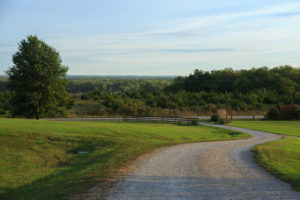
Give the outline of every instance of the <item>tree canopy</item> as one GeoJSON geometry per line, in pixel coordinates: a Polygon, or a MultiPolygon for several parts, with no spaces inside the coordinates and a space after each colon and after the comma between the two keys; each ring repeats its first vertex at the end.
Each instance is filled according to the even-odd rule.
{"type": "Polygon", "coordinates": [[[264,89],[275,91],[279,94],[285,94],[288,92],[293,92],[296,90],[300,91],[300,69],[291,67],[292,66],[281,66],[270,69],[266,67],[257,68],[253,68],[249,70],[234,70],[230,68],[222,70],[216,70],[209,72],[210,71],[195,70],[193,74],[191,74],[187,77],[180,77],[176,78],[172,84],[166,89],[169,91],[177,91],[184,90],[192,92],[198,92],[202,91],[211,92],[211,91],[220,93],[229,92],[237,92],[246,93],[259,90],[264,89]]]}
{"type": "Polygon", "coordinates": [[[62,65],[62,61],[58,52],[52,47],[48,45],[37,37],[30,35],[19,43],[18,51],[13,56],[13,61],[14,65],[6,72],[9,77],[8,80],[8,87],[13,95],[11,103],[12,105],[12,116],[16,117],[19,116],[29,118],[33,118],[62,116],[64,113],[65,107],[68,103],[69,97],[65,90],[67,80],[65,77],[68,70],[68,67],[62,65]]]}
{"type": "Polygon", "coordinates": [[[291,104],[300,104],[300,69],[289,66],[281,66],[270,69],[266,67],[244,70],[235,70],[228,68],[223,70],[211,71],[207,71],[195,70],[194,73],[186,77],[178,77],[172,83],[168,85],[162,90],[156,90],[152,91],[145,88],[138,90],[133,89],[118,93],[109,93],[99,89],[82,95],[81,100],[87,100],[88,109],[83,108],[83,104],[75,106],[79,114],[84,110],[86,111],[87,115],[100,115],[104,114],[113,115],[117,113],[125,113],[128,115],[146,115],[144,116],[171,114],[181,114],[187,111],[198,114],[204,114],[213,112],[217,109],[224,108],[231,111],[246,112],[267,111],[270,107],[291,104]],[[94,107],[90,104],[94,101],[94,107]]]}

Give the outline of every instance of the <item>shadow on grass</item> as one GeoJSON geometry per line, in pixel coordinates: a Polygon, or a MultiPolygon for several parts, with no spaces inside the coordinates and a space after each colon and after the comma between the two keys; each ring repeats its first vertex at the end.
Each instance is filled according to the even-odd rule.
{"type": "Polygon", "coordinates": [[[105,175],[111,170],[111,166],[114,165],[113,162],[118,162],[118,160],[111,160],[119,150],[118,144],[110,141],[96,140],[93,141],[87,140],[85,142],[67,151],[67,152],[75,155],[72,158],[64,163],[59,163],[54,173],[52,174],[16,188],[0,188],[0,199],[11,200],[31,200],[68,199],[71,195],[83,192],[95,184],[107,178],[105,175]],[[88,151],[88,154],[78,154],[79,151],[88,151]]]}

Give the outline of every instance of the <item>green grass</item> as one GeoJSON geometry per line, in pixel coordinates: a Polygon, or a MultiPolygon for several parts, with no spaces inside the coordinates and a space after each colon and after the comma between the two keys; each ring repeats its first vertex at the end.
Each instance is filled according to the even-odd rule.
{"type": "MultiPolygon", "coordinates": [[[[300,191],[300,138],[294,137],[285,138],[284,139],[270,142],[256,146],[253,150],[255,157],[256,162],[263,167],[268,171],[276,176],[281,179],[290,183],[295,189],[300,191]]],[[[245,128],[258,130],[280,134],[285,135],[300,136],[300,121],[231,121],[229,125],[234,126],[245,128]]]]}
{"type": "Polygon", "coordinates": [[[149,123],[96,122],[55,122],[31,120],[13,119],[0,119],[0,199],[12,200],[23,199],[37,200],[50,199],[68,199],[71,195],[83,192],[97,183],[109,178],[116,170],[126,165],[130,161],[135,160],[138,156],[151,151],[158,147],[181,143],[203,141],[236,139],[250,137],[249,135],[216,128],[199,126],[182,126],[169,124],[149,123]],[[79,151],[88,151],[88,154],[78,154],[79,151]]]}
{"type": "Polygon", "coordinates": [[[258,130],[270,132],[279,134],[296,136],[300,136],[300,121],[241,121],[233,120],[235,121],[231,121],[229,125],[232,126],[240,127],[245,128],[258,130]]]}
{"type": "Polygon", "coordinates": [[[261,145],[256,146],[253,150],[255,156],[255,160],[268,171],[276,176],[281,179],[290,183],[296,190],[300,191],[300,138],[284,138],[284,139],[276,141],[269,142],[261,145]]]}

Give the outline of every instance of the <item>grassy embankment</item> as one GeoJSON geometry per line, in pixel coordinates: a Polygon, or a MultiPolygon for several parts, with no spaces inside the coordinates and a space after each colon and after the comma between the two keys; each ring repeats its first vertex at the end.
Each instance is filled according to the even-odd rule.
{"type": "MultiPolygon", "coordinates": [[[[284,139],[270,142],[256,146],[253,150],[255,158],[259,165],[263,166],[265,169],[279,178],[290,183],[296,190],[300,191],[300,138],[296,137],[285,137],[284,139]]],[[[296,136],[300,136],[300,121],[233,121],[228,125],[271,132],[279,134],[296,136]]]]}
{"type": "Polygon", "coordinates": [[[74,194],[83,192],[87,189],[111,176],[115,171],[142,154],[153,150],[158,147],[180,143],[202,141],[236,139],[249,137],[249,135],[216,128],[193,126],[182,126],[169,124],[139,123],[105,122],[53,122],[32,120],[10,119],[0,119],[0,199],[12,200],[23,199],[39,200],[48,199],[65,199],[74,194]],[[81,151],[90,152],[86,154],[78,154],[81,151]]]}
{"type": "Polygon", "coordinates": [[[233,120],[235,121],[231,121],[229,125],[239,127],[251,129],[263,131],[275,133],[284,135],[299,136],[300,136],[300,121],[255,121],[233,120]]]}

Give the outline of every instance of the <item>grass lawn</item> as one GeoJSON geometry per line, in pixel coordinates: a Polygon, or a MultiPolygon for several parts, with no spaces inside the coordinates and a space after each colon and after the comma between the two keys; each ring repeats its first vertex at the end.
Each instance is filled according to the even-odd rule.
{"type": "Polygon", "coordinates": [[[243,133],[239,133],[223,129],[199,126],[184,126],[168,124],[150,123],[97,122],[57,122],[17,119],[0,119],[0,199],[13,200],[24,199],[28,200],[59,199],[68,199],[71,195],[83,192],[97,183],[106,179],[117,169],[122,167],[142,154],[153,150],[158,147],[175,144],[189,142],[246,138],[251,136],[243,133]],[[78,152],[89,152],[85,154],[81,154],[78,152]]]}
{"type": "Polygon", "coordinates": [[[284,138],[284,139],[276,141],[269,142],[261,145],[256,146],[253,150],[255,156],[255,160],[268,171],[276,176],[281,179],[290,183],[296,190],[300,191],[300,138],[284,138]]]}
{"type": "MultiPolygon", "coordinates": [[[[279,178],[290,183],[295,189],[300,191],[300,138],[293,137],[289,138],[283,138],[285,139],[270,142],[256,146],[253,150],[257,163],[265,168],[265,169],[279,178]]],[[[286,135],[296,136],[300,136],[300,121],[233,121],[228,125],[233,126],[258,130],[275,133],[286,135]]]]}
{"type": "Polygon", "coordinates": [[[235,121],[231,121],[229,125],[232,126],[240,127],[245,128],[259,130],[269,132],[286,135],[300,136],[300,121],[243,121],[233,120],[235,121]]]}

